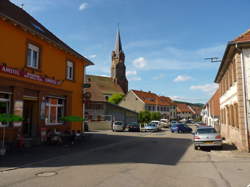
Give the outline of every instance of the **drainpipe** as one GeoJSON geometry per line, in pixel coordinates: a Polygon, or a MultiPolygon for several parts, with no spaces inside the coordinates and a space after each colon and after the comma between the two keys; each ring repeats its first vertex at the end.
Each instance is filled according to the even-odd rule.
{"type": "Polygon", "coordinates": [[[245,111],[245,115],[246,117],[244,119],[245,123],[245,127],[246,131],[245,130],[245,135],[247,146],[247,151],[250,152],[249,145],[249,136],[248,129],[249,131],[248,126],[248,115],[249,107],[247,101],[247,97],[246,80],[245,63],[243,54],[243,50],[240,48],[238,48],[237,42],[235,45],[235,48],[239,50],[241,53],[240,52],[241,58],[241,66],[243,81],[242,80],[243,84],[243,100],[245,111]]]}

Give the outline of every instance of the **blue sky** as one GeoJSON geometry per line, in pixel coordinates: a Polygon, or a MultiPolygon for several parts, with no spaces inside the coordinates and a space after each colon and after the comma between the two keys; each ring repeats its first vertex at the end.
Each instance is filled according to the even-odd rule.
{"type": "Polygon", "coordinates": [[[250,4],[250,0],[243,0],[239,1],[231,0],[158,0],[151,1],[141,0],[11,0],[17,4],[24,3],[24,9],[37,19],[51,31],[77,51],[94,62],[95,66],[87,68],[87,73],[108,76],[110,73],[111,57],[111,53],[114,48],[115,36],[117,28],[117,23],[120,23],[121,36],[123,47],[126,57],[127,74],[129,81],[129,88],[147,91],[152,91],[161,95],[169,96],[178,100],[184,100],[194,102],[207,102],[217,87],[213,82],[218,69],[219,63],[209,63],[203,58],[215,56],[222,58],[227,42],[233,39],[250,28],[249,10],[250,4]]]}

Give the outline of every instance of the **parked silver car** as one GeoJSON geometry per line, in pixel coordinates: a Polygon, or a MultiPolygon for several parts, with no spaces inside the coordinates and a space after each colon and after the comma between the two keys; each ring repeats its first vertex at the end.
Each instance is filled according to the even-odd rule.
{"type": "Polygon", "coordinates": [[[115,131],[124,131],[125,127],[124,123],[121,121],[114,121],[112,125],[112,130],[115,131]]]}
{"type": "Polygon", "coordinates": [[[159,129],[156,123],[151,122],[147,124],[146,124],[144,128],[144,131],[147,132],[157,132],[159,129]]]}
{"type": "Polygon", "coordinates": [[[222,139],[219,133],[217,133],[215,129],[212,127],[205,126],[201,126],[197,128],[193,138],[194,146],[195,150],[197,150],[199,146],[200,147],[216,147],[220,149],[222,149],[222,139]]]}

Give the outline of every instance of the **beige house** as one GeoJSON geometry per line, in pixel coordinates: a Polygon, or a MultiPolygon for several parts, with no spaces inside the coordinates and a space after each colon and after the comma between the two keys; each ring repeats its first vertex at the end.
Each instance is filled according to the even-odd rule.
{"type": "Polygon", "coordinates": [[[135,90],[130,90],[119,104],[121,106],[137,112],[145,111],[156,112],[160,112],[162,116],[162,118],[169,119],[175,119],[176,117],[176,107],[175,105],[169,97],[162,96],[158,96],[157,94],[151,92],[147,92],[135,90]]]}
{"type": "Polygon", "coordinates": [[[176,103],[177,109],[177,119],[187,119],[185,120],[192,119],[193,117],[194,111],[189,107],[190,106],[184,103],[176,103]]]}
{"type": "Polygon", "coordinates": [[[239,150],[250,151],[249,147],[249,119],[250,87],[250,30],[228,43],[220,66],[215,80],[216,83],[219,83],[220,97],[219,101],[220,103],[220,115],[221,135],[226,138],[226,140],[236,145],[239,150]]]}

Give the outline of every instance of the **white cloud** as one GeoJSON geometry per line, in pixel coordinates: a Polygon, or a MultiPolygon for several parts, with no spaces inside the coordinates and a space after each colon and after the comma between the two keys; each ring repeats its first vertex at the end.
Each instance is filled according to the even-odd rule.
{"type": "Polygon", "coordinates": [[[153,80],[159,80],[165,77],[165,74],[160,74],[158,75],[153,77],[153,80]]]}
{"type": "Polygon", "coordinates": [[[99,76],[107,77],[111,77],[109,75],[103,74],[99,76]]]}
{"type": "Polygon", "coordinates": [[[141,79],[141,77],[136,76],[134,77],[128,77],[128,80],[131,81],[140,81],[141,79]]]}
{"type": "Polygon", "coordinates": [[[127,71],[126,74],[128,76],[133,75],[137,75],[137,71],[133,70],[135,71],[127,71]]]}
{"type": "Polygon", "coordinates": [[[90,54],[89,58],[92,59],[96,58],[98,56],[95,54],[91,55],[90,54]]]}
{"type": "Polygon", "coordinates": [[[137,76],[137,71],[135,70],[131,71],[127,71],[126,74],[128,78],[129,81],[140,81],[141,79],[141,77],[137,76]]]}
{"type": "Polygon", "coordinates": [[[192,90],[199,90],[203,92],[208,93],[210,95],[212,95],[217,89],[218,88],[218,84],[212,83],[210,84],[198,85],[194,85],[189,88],[192,90]]]}
{"type": "Polygon", "coordinates": [[[79,10],[82,11],[86,9],[86,7],[87,9],[89,5],[87,5],[89,4],[85,2],[83,3],[79,6],[79,10]]]}
{"type": "Polygon", "coordinates": [[[132,62],[135,67],[138,68],[142,69],[143,68],[147,65],[147,63],[144,57],[140,57],[136,59],[132,62]]]}
{"type": "Polygon", "coordinates": [[[133,61],[133,65],[138,68],[140,68],[147,71],[154,70],[184,70],[211,69],[217,69],[219,65],[219,63],[214,63],[212,64],[204,60],[204,58],[213,56],[217,56],[220,58],[223,54],[225,47],[225,45],[216,45],[216,46],[204,48],[189,50],[191,49],[182,49],[169,46],[164,48],[158,49],[141,55],[145,55],[144,56],[136,59],[133,61]]]}
{"type": "Polygon", "coordinates": [[[179,75],[172,81],[177,82],[183,82],[191,79],[191,77],[189,76],[183,75],[179,75]]]}
{"type": "Polygon", "coordinates": [[[202,103],[206,101],[208,99],[197,98],[193,98],[178,96],[170,96],[171,99],[177,101],[193,102],[201,102],[202,103]]]}

